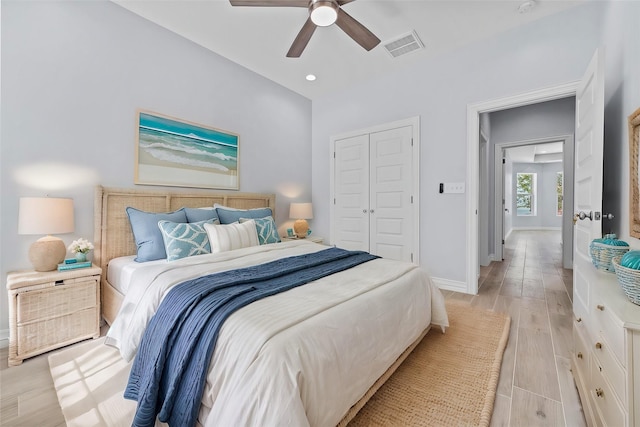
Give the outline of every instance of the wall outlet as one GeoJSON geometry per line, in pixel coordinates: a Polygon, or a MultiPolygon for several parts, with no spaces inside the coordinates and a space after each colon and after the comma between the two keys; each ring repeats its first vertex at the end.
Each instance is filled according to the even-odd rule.
{"type": "Polygon", "coordinates": [[[464,193],[465,191],[465,183],[463,182],[461,183],[444,183],[444,193],[464,193]]]}

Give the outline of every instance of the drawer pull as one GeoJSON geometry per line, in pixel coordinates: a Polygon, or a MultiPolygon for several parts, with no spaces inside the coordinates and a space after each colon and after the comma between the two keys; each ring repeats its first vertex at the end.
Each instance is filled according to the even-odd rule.
{"type": "Polygon", "coordinates": [[[598,388],[595,390],[597,397],[603,397],[604,393],[602,389],[600,388],[598,388]]]}
{"type": "Polygon", "coordinates": [[[601,349],[602,347],[602,343],[598,342],[595,344],[595,348],[597,349],[601,349]]]}
{"type": "Polygon", "coordinates": [[[601,311],[605,311],[604,310],[605,307],[602,305],[597,305],[597,307],[596,308],[601,311]]]}
{"type": "Polygon", "coordinates": [[[575,318],[575,321],[578,323],[582,322],[582,319],[580,317],[576,317],[578,318],[575,318]]]}
{"type": "Polygon", "coordinates": [[[578,352],[577,354],[577,358],[579,359],[583,359],[583,355],[582,352],[578,352]]]}

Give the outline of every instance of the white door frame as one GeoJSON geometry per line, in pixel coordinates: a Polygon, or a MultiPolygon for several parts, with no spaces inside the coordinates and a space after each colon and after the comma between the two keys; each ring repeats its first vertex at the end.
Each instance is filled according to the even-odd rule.
{"type": "MultiPolygon", "coordinates": [[[[563,147],[569,147],[573,151],[573,135],[558,135],[558,136],[539,138],[535,139],[500,143],[496,143],[494,147],[495,168],[494,172],[495,180],[495,196],[494,201],[496,214],[494,219],[495,229],[495,246],[494,251],[496,260],[503,260],[503,247],[502,242],[504,230],[503,231],[504,212],[502,204],[502,200],[505,196],[502,181],[503,168],[501,167],[502,161],[502,150],[509,148],[563,141],[563,147]]],[[[565,242],[564,238],[565,216],[572,217],[572,209],[567,211],[563,208],[563,242],[565,242]]],[[[564,163],[573,157],[563,151],[563,171],[567,170],[564,163]]]]}
{"type": "Polygon", "coordinates": [[[467,195],[466,199],[467,219],[466,253],[467,263],[466,279],[467,293],[476,295],[478,291],[478,274],[479,270],[478,257],[478,231],[479,169],[479,114],[523,106],[577,95],[576,94],[579,82],[577,81],[503,98],[471,104],[467,105],[467,174],[466,181],[467,195]]]}
{"type": "MultiPolygon", "coordinates": [[[[412,180],[413,190],[413,207],[414,211],[412,229],[414,230],[412,243],[414,256],[413,263],[419,266],[420,262],[420,169],[420,116],[414,116],[409,118],[383,124],[363,129],[348,132],[330,137],[330,158],[333,159],[335,151],[335,142],[342,139],[394,129],[408,126],[412,126],[412,135],[414,154],[412,161],[413,175],[412,180]]],[[[333,226],[335,218],[334,205],[335,184],[334,175],[334,160],[330,161],[330,243],[334,245],[335,235],[335,231],[333,226]]]]}

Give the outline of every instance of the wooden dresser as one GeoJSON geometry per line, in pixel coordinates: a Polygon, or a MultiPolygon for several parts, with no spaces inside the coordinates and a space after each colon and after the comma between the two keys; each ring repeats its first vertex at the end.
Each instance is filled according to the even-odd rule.
{"type": "Polygon", "coordinates": [[[574,311],[574,348],[572,356],[572,371],[581,399],[588,426],[632,427],[640,425],[640,306],[634,304],[629,301],[618,283],[615,274],[597,271],[597,279],[589,285],[589,289],[574,289],[573,307],[574,311]]]}

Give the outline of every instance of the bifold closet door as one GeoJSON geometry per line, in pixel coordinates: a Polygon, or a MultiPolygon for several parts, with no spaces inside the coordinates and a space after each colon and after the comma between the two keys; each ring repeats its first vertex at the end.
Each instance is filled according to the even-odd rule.
{"type": "Polygon", "coordinates": [[[351,250],[360,250],[369,251],[369,134],[336,140],[334,148],[335,152],[334,169],[334,223],[336,239],[333,243],[338,247],[351,250]]]}
{"type": "Polygon", "coordinates": [[[412,140],[412,126],[407,126],[369,134],[369,155],[370,159],[369,178],[370,187],[369,204],[370,216],[369,220],[370,238],[370,252],[385,258],[410,262],[414,261],[412,256],[413,250],[412,246],[414,229],[412,229],[414,210],[413,205],[412,155],[413,151],[412,140]]]}
{"type": "Polygon", "coordinates": [[[352,250],[362,250],[390,259],[413,262],[413,232],[411,225],[414,219],[412,161],[413,150],[412,139],[413,130],[411,125],[342,139],[335,141],[334,186],[334,244],[339,247],[352,250]]]}

